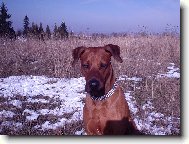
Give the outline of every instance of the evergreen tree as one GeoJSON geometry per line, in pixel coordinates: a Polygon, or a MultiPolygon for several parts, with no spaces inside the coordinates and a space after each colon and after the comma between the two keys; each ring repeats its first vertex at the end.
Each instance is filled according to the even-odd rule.
{"type": "Polygon", "coordinates": [[[39,28],[39,33],[42,34],[40,33],[44,33],[43,27],[41,22],[39,28]]]}
{"type": "Polygon", "coordinates": [[[39,29],[38,25],[33,22],[32,21],[31,29],[30,27],[30,32],[34,38],[36,38],[40,35],[39,30],[39,29]]]}
{"type": "Polygon", "coordinates": [[[12,25],[12,23],[9,19],[12,17],[10,16],[12,15],[8,14],[8,10],[5,5],[3,2],[0,8],[0,35],[1,37],[6,36],[4,37],[8,36],[12,38],[13,37],[15,37],[15,32],[11,25],[12,25]]]}
{"type": "Polygon", "coordinates": [[[17,30],[16,34],[17,36],[21,36],[22,34],[22,30],[17,30]]]}
{"type": "Polygon", "coordinates": [[[58,31],[60,35],[61,39],[66,38],[68,38],[68,32],[66,24],[63,22],[62,22],[60,27],[59,27],[58,31]]]}
{"type": "Polygon", "coordinates": [[[34,34],[35,35],[37,35],[35,36],[39,35],[39,29],[38,24],[34,24],[34,30],[33,28],[34,34]]]}
{"type": "Polygon", "coordinates": [[[48,24],[46,28],[46,33],[49,40],[51,37],[51,32],[49,27],[48,24]]]}
{"type": "Polygon", "coordinates": [[[29,32],[29,17],[28,19],[27,14],[24,18],[24,29],[23,34],[27,36],[29,32]]]}
{"type": "Polygon", "coordinates": [[[35,27],[36,27],[34,22],[33,21],[30,29],[31,34],[35,35],[35,27]]]}
{"type": "Polygon", "coordinates": [[[54,37],[57,38],[58,33],[58,29],[56,23],[55,24],[53,32],[54,37]]]}

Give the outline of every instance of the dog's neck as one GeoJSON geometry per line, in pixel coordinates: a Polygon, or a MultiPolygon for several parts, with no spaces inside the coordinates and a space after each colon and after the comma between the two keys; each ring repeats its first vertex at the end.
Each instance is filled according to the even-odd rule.
{"type": "Polygon", "coordinates": [[[91,96],[90,96],[93,101],[101,101],[105,100],[113,95],[115,91],[116,90],[118,85],[116,81],[115,82],[110,90],[104,95],[99,97],[91,96]]]}
{"type": "Polygon", "coordinates": [[[105,94],[107,94],[112,88],[116,80],[115,79],[114,72],[112,68],[111,69],[111,70],[107,80],[106,79],[105,88],[105,94]]]}

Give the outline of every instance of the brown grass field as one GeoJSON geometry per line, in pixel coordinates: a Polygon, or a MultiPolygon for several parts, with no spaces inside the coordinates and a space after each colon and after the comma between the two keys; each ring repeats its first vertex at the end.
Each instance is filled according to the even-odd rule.
{"type": "MultiPolygon", "coordinates": [[[[81,75],[78,63],[74,69],[71,65],[72,59],[71,53],[73,49],[79,46],[102,46],[108,44],[115,44],[121,47],[121,56],[123,59],[123,63],[117,63],[116,61],[112,60],[116,76],[125,75],[129,77],[135,77],[142,78],[142,81],[135,85],[130,81],[122,80],[121,84],[125,91],[132,91],[132,94],[135,98],[140,111],[138,114],[141,118],[145,119],[144,114],[146,112],[139,108],[146,102],[144,101],[151,99],[157,112],[160,112],[167,116],[172,116],[180,118],[181,109],[181,105],[180,101],[181,97],[180,90],[180,78],[170,78],[166,77],[157,79],[154,78],[160,73],[166,73],[170,63],[174,63],[176,67],[180,68],[180,37],[173,35],[128,35],[124,36],[96,37],[80,37],[82,38],[73,37],[66,40],[49,40],[41,41],[34,39],[27,39],[26,41],[16,40],[15,41],[0,39],[0,77],[4,77],[22,75],[45,75],[49,77],[56,77],[67,78],[80,77],[81,75]]],[[[46,136],[48,134],[53,135],[62,135],[73,134],[75,130],[83,127],[83,123],[80,121],[68,125],[62,130],[50,131],[45,133],[46,136]]],[[[43,135],[45,134],[34,131],[28,133],[28,128],[31,127],[32,123],[25,123],[25,129],[19,132],[14,132],[9,129],[5,130],[3,134],[15,135],[19,134],[24,135],[43,135]]],[[[181,129],[180,132],[172,132],[172,135],[181,135],[181,129]]],[[[175,127],[180,128],[180,122],[175,122],[175,127]]],[[[40,117],[40,121],[51,117],[40,117]]],[[[0,101],[6,101],[3,97],[0,101]]],[[[0,102],[1,107],[5,105],[0,102]]],[[[58,102],[52,102],[57,105],[58,105],[58,102]]],[[[30,106],[34,108],[34,105],[30,106]]],[[[22,119],[22,117],[16,119],[22,119]]]]}

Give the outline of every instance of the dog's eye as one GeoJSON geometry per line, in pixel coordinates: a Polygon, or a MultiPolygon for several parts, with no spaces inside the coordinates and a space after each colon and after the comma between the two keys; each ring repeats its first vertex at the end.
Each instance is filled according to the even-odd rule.
{"type": "Polygon", "coordinates": [[[105,68],[109,65],[102,63],[101,63],[100,66],[101,68],[105,68]]]}
{"type": "Polygon", "coordinates": [[[87,68],[89,68],[89,64],[82,64],[82,67],[87,68]]]}

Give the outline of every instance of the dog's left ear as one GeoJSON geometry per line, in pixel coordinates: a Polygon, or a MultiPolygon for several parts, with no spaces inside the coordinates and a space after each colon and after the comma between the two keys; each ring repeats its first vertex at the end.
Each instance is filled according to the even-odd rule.
{"type": "Polygon", "coordinates": [[[120,47],[117,45],[109,44],[105,46],[105,50],[111,53],[111,54],[114,58],[116,60],[121,63],[123,62],[122,58],[120,56],[120,47]]]}
{"type": "Polygon", "coordinates": [[[83,46],[75,48],[72,52],[73,62],[72,61],[72,66],[75,66],[76,63],[79,59],[82,53],[84,53],[86,47],[83,46]]]}

